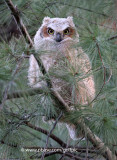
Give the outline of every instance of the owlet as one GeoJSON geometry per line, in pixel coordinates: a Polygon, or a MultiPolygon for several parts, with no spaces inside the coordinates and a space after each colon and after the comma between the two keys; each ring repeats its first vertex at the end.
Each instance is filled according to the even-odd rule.
{"type": "MultiPolygon", "coordinates": [[[[83,51],[81,47],[77,47],[77,45],[79,41],[79,36],[75,27],[72,17],[62,18],[53,18],[45,17],[41,26],[37,32],[34,38],[34,44],[35,50],[38,54],[48,74],[50,75],[53,86],[53,89],[57,91],[59,94],[64,100],[71,108],[72,110],[73,106],[74,106],[78,104],[85,105],[91,101],[94,98],[95,94],[95,86],[93,76],[91,73],[91,66],[90,61],[88,57],[83,51]]],[[[36,88],[41,87],[46,85],[46,81],[42,80],[42,76],[43,76],[40,70],[37,62],[33,55],[31,55],[29,61],[29,69],[28,73],[29,85],[32,87],[36,88]]],[[[74,139],[73,125],[67,125],[71,137],[74,139]]]]}

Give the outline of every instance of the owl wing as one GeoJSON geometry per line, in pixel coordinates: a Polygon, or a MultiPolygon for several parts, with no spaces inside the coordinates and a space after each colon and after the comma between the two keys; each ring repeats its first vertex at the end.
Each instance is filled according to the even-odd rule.
{"type": "Polygon", "coordinates": [[[47,85],[45,81],[42,80],[43,74],[41,72],[37,62],[34,56],[35,55],[30,55],[29,62],[29,66],[28,75],[29,85],[34,88],[39,88],[47,85]]]}
{"type": "Polygon", "coordinates": [[[93,99],[95,96],[95,89],[94,78],[92,74],[91,64],[88,56],[83,52],[81,48],[79,48],[78,53],[79,56],[76,58],[77,62],[77,67],[79,74],[80,72],[77,86],[77,95],[78,101],[82,104],[86,104],[92,100],[93,100],[93,99]]]}
{"type": "Polygon", "coordinates": [[[83,51],[82,48],[80,48],[73,50],[68,53],[69,55],[69,60],[72,65],[74,69],[74,73],[73,74],[76,80],[76,82],[75,99],[76,99],[75,102],[84,105],[91,101],[95,96],[95,88],[94,79],[92,74],[91,65],[89,58],[83,51]]]}

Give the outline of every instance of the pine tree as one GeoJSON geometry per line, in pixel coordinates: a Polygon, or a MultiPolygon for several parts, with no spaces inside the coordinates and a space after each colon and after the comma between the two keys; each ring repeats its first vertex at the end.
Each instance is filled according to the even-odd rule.
{"type": "MultiPolygon", "coordinates": [[[[66,160],[70,159],[77,160],[101,160],[105,159],[112,160],[117,160],[117,80],[117,27],[116,29],[117,12],[116,8],[117,4],[116,0],[87,0],[57,0],[59,1],[51,0],[27,0],[1,0],[0,5],[0,87],[0,159],[26,159],[57,160],[62,159],[66,160]],[[50,80],[48,75],[45,71],[32,46],[33,44],[33,38],[42,21],[45,16],[54,17],[62,17],[73,16],[76,27],[80,36],[80,41],[78,44],[90,58],[96,86],[96,96],[92,102],[93,108],[89,105],[85,106],[85,109],[80,109],[83,106],[76,106],[80,108],[76,111],[68,112],[64,103],[61,102],[51,88],[50,80]],[[48,83],[48,87],[40,89],[33,89],[28,86],[27,72],[29,67],[28,62],[30,54],[34,54],[43,72],[45,81],[48,83]],[[82,137],[75,141],[71,139],[65,125],[57,123],[62,119],[67,122],[70,122],[77,126],[77,133],[82,133],[82,137]],[[48,120],[54,117],[55,121],[47,122],[42,121],[44,116],[48,120]],[[42,153],[42,149],[46,149],[48,147],[48,151],[42,153]],[[74,152],[68,152],[71,148],[74,152]]],[[[74,77],[68,73],[61,71],[62,79],[69,81],[72,85],[74,82],[74,77]]]]}

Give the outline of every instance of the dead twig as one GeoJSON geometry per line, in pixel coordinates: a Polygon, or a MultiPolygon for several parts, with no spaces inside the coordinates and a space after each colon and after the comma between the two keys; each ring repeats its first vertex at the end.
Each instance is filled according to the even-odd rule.
{"type": "MultiPolygon", "coordinates": [[[[49,140],[49,138],[56,126],[61,117],[62,117],[63,114],[62,111],[56,120],[54,124],[47,137],[45,148],[47,148],[49,140]]],[[[41,160],[44,160],[45,153],[44,151],[41,157],[41,160]]]]}

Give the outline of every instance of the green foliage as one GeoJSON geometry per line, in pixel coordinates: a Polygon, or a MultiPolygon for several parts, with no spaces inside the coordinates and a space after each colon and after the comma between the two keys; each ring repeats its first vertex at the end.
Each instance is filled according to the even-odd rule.
{"type": "MultiPolygon", "coordinates": [[[[95,134],[114,152],[117,151],[117,84],[117,57],[116,53],[117,49],[117,39],[109,40],[107,39],[117,34],[116,30],[113,29],[113,24],[116,18],[114,14],[116,13],[115,2],[114,0],[92,0],[85,1],[79,0],[60,0],[56,1],[44,0],[32,0],[27,1],[21,0],[19,1],[13,0],[14,6],[16,4],[24,24],[32,38],[32,40],[42,21],[45,16],[56,17],[62,17],[73,16],[76,27],[80,36],[80,41],[78,45],[82,47],[85,53],[87,53],[90,58],[92,65],[92,70],[94,74],[96,89],[96,94],[97,96],[92,103],[93,107],[87,106],[75,106],[78,110],[69,115],[65,112],[66,122],[68,119],[72,122],[82,118],[83,120],[92,131],[95,134]]],[[[25,94],[25,91],[30,88],[28,84],[27,72],[28,68],[28,54],[32,53],[33,51],[26,42],[23,36],[18,39],[13,37],[8,43],[4,41],[0,41],[0,103],[3,104],[3,108],[0,113],[0,159],[29,159],[36,152],[22,152],[21,148],[28,146],[36,146],[45,147],[47,138],[47,136],[27,126],[25,122],[27,121],[34,125],[50,131],[52,129],[54,122],[45,122],[41,119],[44,115],[47,119],[57,118],[60,112],[60,108],[53,101],[53,97],[48,89],[41,94],[35,92],[35,95],[25,94]],[[19,98],[12,98],[3,100],[7,89],[7,95],[11,95],[15,92],[24,92],[23,96],[19,98]],[[20,59],[22,63],[19,63],[20,59]]],[[[83,147],[87,147],[86,139],[74,141],[70,138],[65,126],[65,124],[58,124],[52,133],[54,134],[68,145],[83,147]]],[[[5,32],[11,21],[12,15],[3,0],[0,3],[0,25],[5,28],[5,32]]],[[[74,86],[76,82],[75,78],[64,66],[62,70],[51,70],[50,74],[55,76],[74,86]]],[[[49,147],[61,148],[60,144],[49,138],[48,148],[49,147]]],[[[44,159],[58,159],[62,156],[57,154],[44,159]]],[[[89,159],[93,156],[99,156],[97,155],[89,154],[89,159]]],[[[81,157],[85,158],[85,153],[81,153],[81,157]]],[[[48,76],[46,75],[43,78],[48,81],[48,76]]],[[[78,131],[82,130],[78,125],[78,131]]],[[[92,147],[91,143],[88,147],[92,147]]],[[[41,155],[39,152],[37,155],[41,155]]]]}

